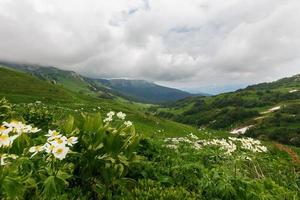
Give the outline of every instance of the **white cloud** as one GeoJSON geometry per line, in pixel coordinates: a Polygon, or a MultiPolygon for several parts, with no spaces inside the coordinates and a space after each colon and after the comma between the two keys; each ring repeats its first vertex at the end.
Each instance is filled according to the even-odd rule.
{"type": "Polygon", "coordinates": [[[213,85],[220,86],[226,84],[230,85],[252,83],[272,80],[283,76],[300,73],[300,60],[299,56],[300,48],[300,0],[181,0],[177,1],[169,0],[112,0],[108,1],[96,0],[22,0],[18,1],[8,0],[1,0],[0,5],[0,59],[49,65],[55,65],[62,68],[76,71],[91,76],[144,78],[183,88],[200,88],[213,85]]]}

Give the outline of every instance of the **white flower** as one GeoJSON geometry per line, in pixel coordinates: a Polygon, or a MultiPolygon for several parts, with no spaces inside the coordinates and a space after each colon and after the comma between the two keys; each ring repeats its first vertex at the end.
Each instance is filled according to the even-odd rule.
{"type": "Polygon", "coordinates": [[[48,137],[48,141],[51,140],[55,139],[56,138],[60,138],[61,137],[60,133],[55,130],[50,130],[49,129],[48,134],[44,135],[48,137]]]}
{"type": "Polygon", "coordinates": [[[14,121],[9,122],[11,123],[3,122],[4,127],[11,128],[13,132],[14,132],[20,135],[20,134],[25,133],[35,133],[39,131],[40,131],[40,129],[34,128],[30,125],[23,124],[22,122],[14,121]]]}
{"type": "Polygon", "coordinates": [[[114,114],[115,116],[115,112],[113,111],[109,111],[111,112],[107,113],[107,118],[106,118],[102,121],[106,123],[107,122],[111,122],[113,119],[114,114]]]}
{"type": "Polygon", "coordinates": [[[46,153],[51,153],[53,150],[55,146],[51,144],[47,143],[43,145],[43,149],[44,149],[46,153]]]}
{"type": "Polygon", "coordinates": [[[36,146],[34,146],[29,149],[29,152],[32,153],[34,154],[32,155],[31,158],[37,154],[38,153],[44,151],[44,147],[40,145],[36,146]]]}
{"type": "Polygon", "coordinates": [[[1,134],[0,137],[0,147],[4,146],[2,147],[8,147],[11,143],[11,142],[10,138],[8,134],[1,134]]]}
{"type": "Polygon", "coordinates": [[[67,145],[72,146],[78,142],[78,138],[76,137],[71,137],[67,139],[67,145]]]}
{"type": "Polygon", "coordinates": [[[5,161],[6,157],[7,159],[7,154],[2,154],[0,160],[0,166],[3,166],[7,164],[5,161]]]}
{"type": "Polygon", "coordinates": [[[35,133],[41,130],[42,129],[34,128],[30,125],[25,125],[23,128],[23,132],[26,133],[35,133]]]}
{"type": "Polygon", "coordinates": [[[132,122],[130,121],[125,121],[124,124],[127,128],[128,127],[132,126],[132,122]]]}
{"type": "Polygon", "coordinates": [[[52,152],[54,156],[60,160],[63,160],[66,156],[69,150],[69,147],[66,147],[65,145],[62,145],[54,147],[53,151],[52,152]]]}
{"type": "Polygon", "coordinates": [[[36,128],[32,128],[31,131],[31,133],[36,133],[40,131],[42,129],[39,129],[35,127],[36,128]]]}
{"type": "Polygon", "coordinates": [[[12,130],[11,126],[10,128],[6,128],[5,126],[0,126],[0,134],[7,134],[8,135],[12,130]]]}
{"type": "Polygon", "coordinates": [[[50,140],[49,143],[55,146],[66,145],[67,143],[67,138],[64,136],[60,137],[58,137],[54,138],[51,142],[50,140]]]}
{"type": "Polygon", "coordinates": [[[15,154],[10,154],[9,157],[15,160],[16,159],[19,157],[15,154]]]}
{"type": "Polygon", "coordinates": [[[112,117],[108,117],[106,118],[102,121],[106,123],[107,122],[111,122],[113,120],[112,117]]]}
{"type": "Polygon", "coordinates": [[[172,149],[177,149],[178,147],[176,145],[172,144],[169,144],[164,146],[167,148],[172,149]]]}
{"type": "Polygon", "coordinates": [[[197,136],[192,133],[191,132],[188,136],[192,139],[197,140],[199,139],[197,136]]]}
{"type": "Polygon", "coordinates": [[[14,121],[14,120],[9,123],[5,122],[3,122],[3,124],[4,126],[8,128],[12,128],[12,131],[18,133],[16,134],[20,134],[23,133],[25,126],[22,122],[14,121]]]}
{"type": "Polygon", "coordinates": [[[115,114],[115,112],[113,111],[109,111],[111,112],[107,113],[107,117],[112,118],[115,114]]]}
{"type": "Polygon", "coordinates": [[[118,112],[117,115],[118,118],[122,120],[124,120],[126,116],[126,114],[122,112],[118,112]]]}
{"type": "Polygon", "coordinates": [[[14,135],[9,137],[10,143],[11,146],[13,142],[13,141],[19,137],[19,135],[14,135]]]}

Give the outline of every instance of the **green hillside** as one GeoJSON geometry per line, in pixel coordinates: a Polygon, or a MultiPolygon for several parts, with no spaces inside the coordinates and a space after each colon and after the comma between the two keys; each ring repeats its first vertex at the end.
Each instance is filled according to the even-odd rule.
{"type": "Polygon", "coordinates": [[[158,85],[154,83],[142,80],[113,79],[97,79],[85,77],[75,72],[71,71],[62,70],[54,67],[48,66],[44,66],[25,64],[14,63],[8,62],[0,62],[4,66],[17,70],[25,72],[37,77],[38,78],[63,87],[77,93],[83,94],[96,97],[100,97],[109,99],[116,98],[120,98],[125,99],[131,101],[137,101],[147,103],[160,103],[170,101],[175,101],[190,96],[194,96],[196,95],[176,89],[166,87],[158,85]]]}
{"type": "Polygon", "coordinates": [[[167,120],[158,118],[144,112],[147,105],[135,103],[130,103],[116,98],[112,99],[102,98],[98,98],[77,93],[69,90],[59,85],[50,83],[39,79],[31,75],[21,72],[1,67],[0,68],[0,85],[2,86],[0,89],[0,100],[3,96],[13,103],[33,103],[36,101],[40,101],[54,110],[61,110],[60,114],[66,115],[68,113],[74,114],[76,110],[80,111],[82,110],[88,112],[94,112],[95,109],[99,111],[105,113],[111,110],[126,112],[131,119],[136,121],[136,127],[140,129],[146,135],[160,134],[163,135],[183,135],[192,132],[197,132],[196,128],[167,120]],[[98,110],[99,106],[102,110],[98,110]]]}
{"type": "Polygon", "coordinates": [[[48,102],[49,101],[66,102],[70,101],[74,101],[78,99],[74,94],[66,90],[59,86],[40,80],[30,75],[20,72],[11,70],[6,68],[0,67],[0,84],[1,86],[0,91],[0,95],[9,97],[12,100],[18,102],[26,102],[34,100],[39,100],[48,102]]]}
{"type": "Polygon", "coordinates": [[[159,107],[153,107],[150,109],[153,113],[157,113],[158,116],[174,120],[176,121],[201,127],[201,126],[216,129],[232,130],[236,128],[242,128],[246,126],[252,126],[246,134],[251,136],[260,137],[266,137],[270,139],[279,141],[288,144],[300,145],[300,115],[299,111],[300,105],[300,75],[282,79],[271,83],[264,83],[252,86],[233,92],[210,97],[199,97],[189,98],[172,103],[159,107]]]}

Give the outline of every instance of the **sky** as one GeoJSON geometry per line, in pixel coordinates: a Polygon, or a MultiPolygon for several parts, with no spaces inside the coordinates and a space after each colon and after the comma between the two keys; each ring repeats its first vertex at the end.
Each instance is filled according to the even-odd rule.
{"type": "Polygon", "coordinates": [[[300,73],[300,0],[155,0],[16,0],[0,0],[0,60],[47,65],[52,65],[62,69],[75,71],[83,75],[92,77],[113,78],[121,77],[150,80],[160,84],[186,90],[192,92],[218,93],[232,90],[256,83],[270,81],[300,73]]]}

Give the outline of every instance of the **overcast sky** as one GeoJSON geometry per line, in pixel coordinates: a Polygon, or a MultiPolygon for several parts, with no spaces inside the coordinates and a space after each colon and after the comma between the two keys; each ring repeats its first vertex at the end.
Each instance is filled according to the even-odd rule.
{"type": "Polygon", "coordinates": [[[190,91],[219,92],[233,89],[254,83],[273,80],[282,77],[300,73],[300,0],[0,0],[0,59],[14,61],[56,66],[62,69],[73,70],[87,76],[100,77],[125,77],[151,80],[166,85],[186,89],[190,91]]]}

